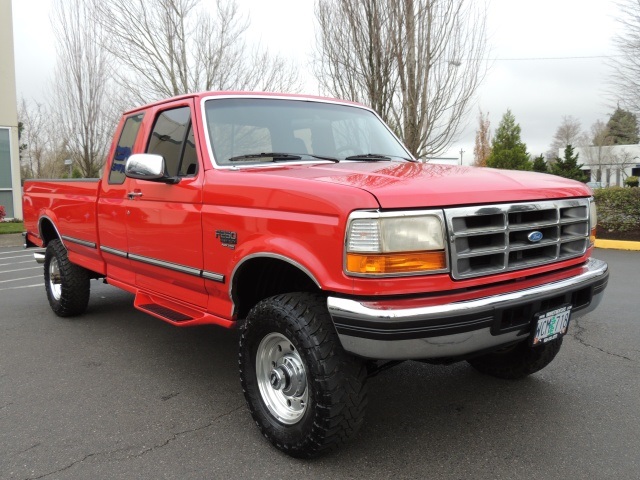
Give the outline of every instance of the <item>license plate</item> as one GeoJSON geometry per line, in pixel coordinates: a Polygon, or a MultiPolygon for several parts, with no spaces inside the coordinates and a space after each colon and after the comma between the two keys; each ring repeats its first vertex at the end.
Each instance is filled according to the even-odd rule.
{"type": "Polygon", "coordinates": [[[536,314],[533,333],[531,342],[533,346],[538,346],[556,339],[564,335],[567,331],[570,319],[572,305],[563,305],[552,310],[536,314]]]}

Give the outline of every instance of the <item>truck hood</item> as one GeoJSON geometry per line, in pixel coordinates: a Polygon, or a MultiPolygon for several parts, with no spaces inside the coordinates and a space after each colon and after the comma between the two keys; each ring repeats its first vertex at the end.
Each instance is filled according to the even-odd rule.
{"type": "Polygon", "coordinates": [[[292,166],[275,169],[268,173],[309,179],[354,187],[368,191],[375,196],[382,208],[388,209],[437,206],[442,207],[472,204],[512,202],[591,196],[591,191],[585,184],[553,175],[530,172],[514,171],[485,168],[431,164],[399,162],[340,162],[342,163],[314,165],[306,167],[292,166]]]}

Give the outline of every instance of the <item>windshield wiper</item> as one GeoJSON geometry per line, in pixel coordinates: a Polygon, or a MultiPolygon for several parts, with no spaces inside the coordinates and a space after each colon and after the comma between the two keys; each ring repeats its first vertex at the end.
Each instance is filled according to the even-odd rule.
{"type": "Polygon", "coordinates": [[[272,158],[272,162],[282,161],[286,161],[301,160],[302,157],[300,155],[294,154],[274,152],[264,152],[262,153],[258,153],[235,156],[228,159],[229,162],[234,162],[244,160],[259,158],[272,158]]]}
{"type": "Polygon", "coordinates": [[[395,158],[410,162],[415,162],[417,161],[410,158],[394,155],[388,155],[373,153],[367,154],[360,154],[346,157],[345,160],[364,161],[379,161],[392,160],[392,157],[395,158]]]}
{"type": "Polygon", "coordinates": [[[381,154],[370,153],[368,154],[361,154],[349,156],[344,159],[347,160],[361,160],[368,161],[366,160],[374,161],[378,161],[391,160],[391,158],[385,155],[381,154]]]}

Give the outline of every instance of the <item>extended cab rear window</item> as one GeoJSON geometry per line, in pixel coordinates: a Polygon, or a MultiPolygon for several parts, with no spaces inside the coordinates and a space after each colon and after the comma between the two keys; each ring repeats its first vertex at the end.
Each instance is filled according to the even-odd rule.
{"type": "Polygon", "coordinates": [[[127,160],[131,154],[144,114],[142,113],[127,118],[121,133],[111,166],[108,182],[110,184],[122,184],[125,179],[125,165],[127,160]]]}

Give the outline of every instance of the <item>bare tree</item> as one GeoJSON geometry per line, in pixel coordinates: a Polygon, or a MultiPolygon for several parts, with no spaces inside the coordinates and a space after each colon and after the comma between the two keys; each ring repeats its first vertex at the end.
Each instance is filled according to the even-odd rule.
{"type": "Polygon", "coordinates": [[[18,113],[18,117],[19,121],[22,125],[21,142],[25,147],[21,152],[21,161],[23,173],[23,178],[39,178],[47,159],[47,155],[50,151],[50,138],[49,133],[50,119],[50,115],[43,104],[38,103],[30,104],[23,98],[19,104],[18,113]]]}
{"type": "Polygon", "coordinates": [[[66,142],[60,131],[54,116],[51,111],[46,105],[38,103],[29,103],[23,98],[19,104],[18,113],[19,122],[22,126],[21,139],[21,152],[20,157],[22,178],[59,178],[69,170],[64,165],[64,160],[70,157],[66,142]]]}
{"type": "Polygon", "coordinates": [[[316,75],[323,91],[336,97],[364,103],[371,107],[389,123],[395,90],[398,78],[394,50],[395,40],[390,27],[394,20],[386,2],[377,0],[321,0],[316,3],[316,16],[319,26],[315,63],[316,75]]]}
{"type": "Polygon", "coordinates": [[[476,133],[474,148],[474,166],[485,167],[487,158],[491,155],[491,137],[489,115],[487,112],[486,116],[480,109],[478,117],[479,124],[476,133]]]}
{"type": "Polygon", "coordinates": [[[265,51],[251,50],[243,40],[243,36],[249,25],[249,21],[241,15],[235,1],[214,1],[215,16],[201,7],[201,0],[95,0],[99,21],[112,40],[104,45],[124,69],[120,69],[119,80],[133,96],[134,102],[145,102],[197,91],[210,90],[279,90],[286,91],[298,89],[297,71],[280,57],[273,57],[265,51]]]}
{"type": "Polygon", "coordinates": [[[619,186],[624,185],[624,180],[628,177],[627,173],[628,169],[635,166],[637,161],[637,156],[633,153],[622,147],[617,153],[613,153],[609,156],[611,163],[611,168],[615,174],[615,185],[619,186]]]}
{"type": "Polygon", "coordinates": [[[636,113],[640,112],[640,0],[618,0],[617,5],[617,21],[620,27],[614,37],[614,43],[618,50],[619,56],[613,58],[610,63],[613,67],[614,72],[609,79],[611,95],[614,102],[622,104],[626,108],[636,113]]]}
{"type": "Polygon", "coordinates": [[[457,136],[475,93],[486,72],[486,9],[466,0],[317,0],[316,10],[319,26],[315,64],[316,72],[326,93],[365,103],[375,109],[397,132],[414,155],[421,157],[436,155],[446,150],[457,136]]]}
{"type": "Polygon", "coordinates": [[[53,111],[57,132],[68,150],[69,156],[84,177],[95,177],[99,175],[115,124],[118,97],[110,91],[113,67],[110,62],[107,52],[101,48],[104,32],[95,21],[95,14],[90,4],[81,0],[55,0],[51,21],[57,41],[56,49],[57,58],[53,88],[54,92],[53,111]]]}
{"type": "Polygon", "coordinates": [[[580,121],[570,115],[562,117],[562,122],[558,127],[555,133],[551,144],[547,153],[547,158],[554,159],[560,155],[559,151],[569,145],[575,146],[584,144],[588,140],[582,132],[582,127],[580,121]]]}
{"type": "Polygon", "coordinates": [[[604,181],[603,177],[607,177],[606,181],[608,185],[609,180],[606,167],[612,163],[608,148],[611,144],[608,128],[605,123],[599,120],[592,125],[590,133],[591,140],[586,135],[583,140],[582,149],[584,156],[585,165],[587,165],[593,170],[595,170],[595,181],[604,181]]]}

